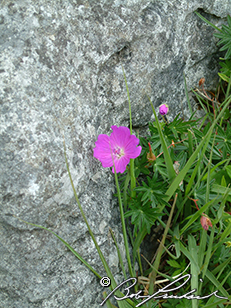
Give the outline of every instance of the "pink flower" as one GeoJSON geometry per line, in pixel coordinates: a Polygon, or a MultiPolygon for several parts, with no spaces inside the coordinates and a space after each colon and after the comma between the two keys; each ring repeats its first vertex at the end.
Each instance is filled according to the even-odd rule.
{"type": "Polygon", "coordinates": [[[163,104],[159,106],[159,113],[162,115],[166,115],[168,113],[169,109],[169,108],[167,104],[163,104]]]}
{"type": "Polygon", "coordinates": [[[207,215],[203,213],[203,216],[201,216],[200,221],[203,228],[203,229],[207,231],[210,225],[212,228],[212,224],[211,221],[207,215]]]}
{"type": "Polygon", "coordinates": [[[139,143],[139,139],[134,136],[130,134],[130,130],[126,127],[122,126],[119,127],[115,126],[110,126],[113,131],[110,136],[104,134],[100,134],[97,141],[95,143],[96,147],[93,149],[94,153],[94,157],[98,159],[102,164],[103,168],[109,167],[113,167],[112,171],[114,174],[113,158],[117,174],[118,172],[122,173],[126,170],[126,166],[129,164],[130,160],[135,158],[139,156],[141,152],[142,148],[141,146],[136,147],[139,143]]]}

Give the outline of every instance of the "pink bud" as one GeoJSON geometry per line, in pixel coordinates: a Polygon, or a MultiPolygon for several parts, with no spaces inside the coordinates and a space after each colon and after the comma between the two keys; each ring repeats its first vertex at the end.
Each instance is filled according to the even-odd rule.
{"type": "Polygon", "coordinates": [[[208,217],[207,214],[206,216],[201,216],[200,221],[203,228],[203,229],[207,231],[210,225],[212,228],[212,225],[211,221],[208,217]]]}
{"type": "Polygon", "coordinates": [[[169,109],[169,108],[167,104],[163,104],[159,106],[159,113],[162,115],[166,115],[168,113],[169,109]]]}

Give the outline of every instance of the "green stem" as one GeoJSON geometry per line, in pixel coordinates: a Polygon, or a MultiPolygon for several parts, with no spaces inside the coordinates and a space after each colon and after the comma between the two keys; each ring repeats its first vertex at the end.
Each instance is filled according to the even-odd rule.
{"type": "MultiPolygon", "coordinates": [[[[136,193],[134,190],[136,186],[136,182],[134,168],[134,159],[131,159],[130,162],[130,167],[131,185],[131,197],[135,199],[136,193]]],[[[122,65],[123,74],[125,82],[127,92],[129,107],[130,126],[130,132],[132,136],[132,121],[131,108],[131,104],[129,91],[127,82],[126,77],[123,66],[122,65]]]]}
{"type": "Polygon", "coordinates": [[[115,179],[117,190],[119,206],[121,218],[122,228],[124,240],[124,242],[126,254],[128,264],[129,272],[131,277],[134,277],[134,273],[133,273],[131,261],[129,252],[128,241],[126,229],[124,213],[123,208],[121,196],[118,180],[118,178],[115,167],[114,162],[114,160],[113,159],[114,171],[115,179]]]}
{"type": "Polygon", "coordinates": [[[109,230],[112,237],[116,247],[119,260],[120,265],[123,272],[123,274],[126,281],[127,277],[123,263],[122,257],[120,251],[115,237],[112,229],[110,227],[109,230]]]}
{"type": "Polygon", "coordinates": [[[131,197],[134,198],[135,198],[136,194],[135,190],[134,190],[136,187],[136,180],[134,172],[134,159],[131,159],[130,162],[130,168],[131,184],[131,197]]]}
{"type": "Polygon", "coordinates": [[[230,75],[228,84],[225,96],[225,99],[227,99],[229,95],[231,84],[231,75],[230,75]]]}
{"type": "Polygon", "coordinates": [[[126,77],[123,66],[122,65],[123,74],[125,82],[127,92],[129,107],[130,124],[130,132],[132,135],[132,123],[131,108],[131,104],[129,91],[127,82],[126,77]]]}

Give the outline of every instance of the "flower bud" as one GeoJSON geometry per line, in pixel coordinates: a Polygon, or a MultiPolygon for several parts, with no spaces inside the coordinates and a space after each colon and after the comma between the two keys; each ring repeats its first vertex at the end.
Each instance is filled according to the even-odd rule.
{"type": "Polygon", "coordinates": [[[168,113],[169,109],[169,108],[167,104],[163,104],[159,106],[159,113],[162,115],[166,115],[168,113]]]}
{"type": "Polygon", "coordinates": [[[203,85],[205,81],[205,78],[201,78],[199,81],[199,86],[203,85]]]}
{"type": "Polygon", "coordinates": [[[156,159],[155,155],[153,154],[152,149],[150,143],[148,143],[149,148],[149,152],[147,153],[147,157],[148,161],[155,161],[156,159]]]}
{"type": "Polygon", "coordinates": [[[212,224],[211,221],[207,215],[203,213],[203,216],[201,216],[200,221],[203,228],[203,229],[207,231],[210,225],[212,228],[212,224]]]}

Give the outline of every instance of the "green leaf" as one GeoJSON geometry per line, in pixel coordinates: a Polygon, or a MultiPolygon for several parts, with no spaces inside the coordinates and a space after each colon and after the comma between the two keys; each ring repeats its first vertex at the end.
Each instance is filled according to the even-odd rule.
{"type": "Polygon", "coordinates": [[[223,80],[227,82],[229,82],[229,77],[222,73],[218,73],[219,77],[223,80]]]}
{"type": "MultiPolygon", "coordinates": [[[[223,46],[220,50],[222,51],[227,50],[226,54],[225,55],[225,59],[226,59],[230,58],[231,54],[231,28],[230,23],[228,26],[224,25],[222,25],[222,28],[220,32],[218,33],[214,33],[214,36],[220,38],[220,42],[219,40],[218,45],[223,45],[223,46]]],[[[227,19],[229,20],[230,17],[229,14],[227,19]]]]}
{"type": "Polygon", "coordinates": [[[157,252],[157,255],[153,265],[153,269],[149,277],[150,277],[149,290],[149,294],[153,294],[154,286],[156,279],[157,273],[159,266],[162,254],[163,249],[165,242],[167,234],[170,228],[170,224],[172,220],[172,218],[174,211],[177,199],[178,194],[175,194],[174,201],[172,206],[171,209],[163,236],[157,252]]]}
{"type": "Polygon", "coordinates": [[[227,188],[222,186],[218,184],[213,184],[211,190],[216,193],[224,195],[227,191],[229,193],[227,194],[231,196],[231,188],[227,188]]]}
{"type": "MultiPolygon", "coordinates": [[[[118,308],[112,304],[111,303],[109,299],[106,301],[107,308],[118,308]]],[[[105,290],[103,293],[104,300],[107,296],[107,294],[105,290]]]]}
{"type": "MultiPolygon", "coordinates": [[[[179,303],[177,303],[176,308],[191,308],[192,306],[192,301],[191,301],[187,299],[181,299],[179,303]]],[[[172,308],[175,306],[174,303],[176,302],[173,302],[173,305],[172,308]]]]}
{"type": "MultiPolygon", "coordinates": [[[[202,207],[201,207],[199,211],[195,212],[196,213],[192,215],[190,219],[187,223],[182,229],[181,227],[180,235],[182,235],[193,223],[195,221],[200,217],[201,217],[202,213],[204,213],[209,207],[210,206],[216,201],[214,199],[212,200],[207,203],[202,207]]],[[[188,220],[188,217],[187,218],[188,220]]]]}
{"type": "MultiPolygon", "coordinates": [[[[223,160],[216,164],[210,171],[210,179],[212,179],[215,177],[211,177],[212,173],[216,174],[215,173],[215,172],[218,168],[218,167],[228,161],[228,159],[224,160],[223,160]]],[[[208,171],[203,177],[201,181],[205,181],[207,179],[208,173],[208,171]]]]}
{"type": "Polygon", "coordinates": [[[226,187],[227,185],[225,179],[224,175],[223,177],[222,175],[221,186],[226,187]]]}
{"type": "Polygon", "coordinates": [[[150,233],[151,228],[154,224],[157,217],[163,216],[164,214],[159,212],[159,209],[150,207],[150,203],[149,205],[148,203],[142,206],[141,206],[138,204],[133,204],[131,210],[125,213],[125,218],[130,217],[131,215],[131,220],[132,224],[136,225],[140,228],[138,229],[146,228],[148,233],[150,233]]]}
{"type": "Polygon", "coordinates": [[[230,77],[231,73],[231,59],[227,59],[223,62],[219,62],[219,63],[221,67],[221,73],[227,76],[228,77],[230,77]]]}
{"type": "Polygon", "coordinates": [[[172,267],[177,268],[181,268],[181,265],[176,261],[174,260],[170,260],[166,262],[172,267]]]}
{"type": "Polygon", "coordinates": [[[231,178],[231,166],[226,166],[225,169],[226,170],[229,177],[231,178]]]}
{"type": "Polygon", "coordinates": [[[208,24],[216,30],[221,31],[219,32],[223,31],[221,29],[217,27],[213,24],[207,20],[207,19],[197,12],[195,10],[195,14],[199,17],[205,22],[208,24]]]}
{"type": "Polygon", "coordinates": [[[222,287],[220,283],[212,273],[207,269],[206,273],[206,277],[211,281],[216,288],[217,290],[221,292],[223,296],[228,298],[229,296],[228,292],[222,287]]]}
{"type": "MultiPolygon", "coordinates": [[[[191,264],[190,270],[191,274],[191,290],[195,289],[198,290],[198,276],[200,272],[198,269],[198,248],[200,248],[196,245],[196,241],[194,237],[190,235],[188,237],[188,244],[189,252],[191,256],[192,260],[193,258],[197,264],[196,266],[193,261],[191,264]]],[[[197,308],[197,303],[196,301],[192,301],[192,308],[197,308]]]]}
{"type": "Polygon", "coordinates": [[[140,230],[139,231],[136,237],[133,247],[133,259],[135,259],[136,252],[137,252],[144,238],[147,234],[147,231],[146,227],[144,227],[140,230]]]}

